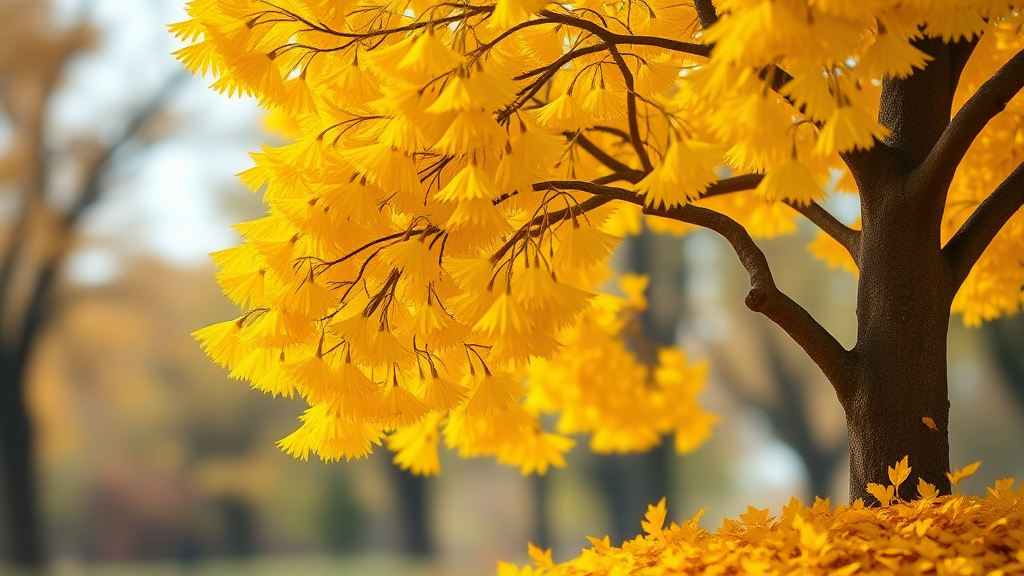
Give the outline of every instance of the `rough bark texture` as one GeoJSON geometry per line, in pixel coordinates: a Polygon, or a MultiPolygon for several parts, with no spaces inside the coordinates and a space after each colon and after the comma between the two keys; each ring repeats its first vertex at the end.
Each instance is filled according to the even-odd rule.
{"type": "Polygon", "coordinates": [[[933,58],[926,68],[903,80],[887,79],[883,84],[879,119],[893,133],[869,152],[851,154],[846,158],[860,189],[863,225],[857,307],[858,337],[846,383],[837,389],[847,417],[851,455],[850,499],[875,500],[865,492],[867,483],[889,484],[887,469],[907,455],[914,473],[899,491],[904,500],[915,497],[918,477],[947,494],[951,488],[945,474],[949,469],[948,423],[949,413],[946,353],[951,302],[957,287],[941,243],[940,226],[950,179],[937,179],[919,169],[948,127],[956,83],[974,43],[945,44],[938,39],[924,38],[915,44],[933,58]],[[938,429],[930,428],[923,419],[930,418],[938,429]]]}
{"type": "MultiPolygon", "coordinates": [[[[888,484],[887,468],[908,455],[914,474],[948,492],[948,404],[946,362],[946,341],[953,288],[940,250],[938,225],[916,218],[920,211],[898,180],[876,195],[879,201],[865,204],[862,267],[858,288],[858,341],[852,352],[855,358],[850,395],[840,398],[847,415],[851,455],[851,498],[867,497],[865,488],[868,482],[888,484]],[[932,430],[923,422],[925,416],[934,420],[938,430],[932,430]]],[[[900,492],[905,499],[916,493],[916,481],[904,484],[900,492]]]]}

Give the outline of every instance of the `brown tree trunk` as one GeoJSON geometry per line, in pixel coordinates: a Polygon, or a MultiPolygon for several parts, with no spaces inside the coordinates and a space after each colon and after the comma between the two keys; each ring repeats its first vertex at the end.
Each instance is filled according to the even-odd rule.
{"type": "Polygon", "coordinates": [[[0,548],[0,557],[24,569],[42,566],[42,548],[40,544],[35,483],[32,432],[32,427],[24,404],[24,367],[17,355],[5,350],[0,356],[0,510],[3,514],[3,544],[0,548]]]}
{"type": "Polygon", "coordinates": [[[959,282],[943,249],[940,229],[952,170],[927,163],[949,124],[953,98],[961,71],[974,48],[975,40],[946,44],[939,39],[926,37],[913,43],[932,58],[925,68],[904,79],[884,79],[878,120],[892,131],[885,140],[868,151],[851,153],[844,157],[858,185],[861,201],[862,229],[857,307],[858,335],[851,362],[835,384],[847,417],[851,456],[850,498],[875,502],[865,489],[868,483],[890,484],[887,469],[906,456],[913,471],[898,495],[905,500],[916,498],[919,477],[946,494],[951,488],[945,474],[949,468],[948,426],[947,339],[951,303],[959,282]]]}
{"type": "Polygon", "coordinates": [[[862,203],[864,227],[857,306],[858,334],[850,376],[853,384],[843,387],[851,393],[840,399],[846,412],[850,446],[850,499],[865,498],[866,503],[875,501],[865,490],[868,483],[890,484],[887,469],[907,455],[913,471],[910,480],[900,488],[900,498],[912,499],[917,495],[917,476],[936,486],[940,492],[948,493],[948,403],[946,355],[947,336],[953,290],[946,260],[941,252],[938,219],[922,218],[920,205],[910,200],[904,179],[898,178],[867,195],[875,201],[862,203]],[[930,428],[923,419],[930,418],[937,429],[930,428]]]}
{"type": "Polygon", "coordinates": [[[25,396],[28,366],[33,348],[44,324],[53,289],[57,266],[56,262],[46,262],[39,272],[19,330],[0,350],[0,499],[0,508],[4,513],[7,543],[6,555],[9,561],[25,570],[40,570],[44,564],[44,548],[40,527],[32,425],[25,396]]]}

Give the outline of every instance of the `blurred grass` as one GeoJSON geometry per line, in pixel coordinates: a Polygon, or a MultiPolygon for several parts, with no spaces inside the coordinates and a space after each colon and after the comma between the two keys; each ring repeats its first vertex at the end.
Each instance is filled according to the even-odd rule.
{"type": "MultiPolygon", "coordinates": [[[[430,562],[405,560],[385,557],[333,558],[302,557],[286,558],[258,558],[243,560],[209,560],[194,562],[172,562],[89,564],[77,562],[58,562],[44,575],[49,576],[293,576],[464,576],[493,573],[493,570],[480,572],[448,571],[430,562]]],[[[0,574],[7,576],[29,576],[31,574],[0,565],[0,574]]]]}

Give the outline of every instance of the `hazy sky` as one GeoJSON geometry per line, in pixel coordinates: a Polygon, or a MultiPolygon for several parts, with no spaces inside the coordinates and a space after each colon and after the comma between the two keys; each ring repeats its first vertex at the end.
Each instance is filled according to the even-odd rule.
{"type": "MultiPolygon", "coordinates": [[[[261,139],[258,126],[259,113],[253,101],[226,98],[207,89],[210,79],[190,78],[179,90],[170,106],[176,117],[166,136],[141,152],[127,150],[115,173],[109,180],[109,199],[96,207],[86,221],[87,234],[105,240],[79,251],[70,262],[68,272],[81,283],[105,283],[117,275],[117,260],[113,252],[151,251],[174,265],[193,266],[207,263],[209,252],[238,243],[237,236],[228,226],[253,210],[232,211],[223,194],[242,187],[233,175],[252,164],[246,152],[257,148],[261,139]]],[[[52,129],[64,134],[96,134],[111,140],[119,135],[130,112],[143,106],[169,77],[182,69],[170,54],[178,45],[164,25],[185,18],[182,0],[56,0],[54,18],[66,25],[88,18],[99,29],[97,49],[79,57],[70,65],[63,91],[54,103],[52,129]]]]}

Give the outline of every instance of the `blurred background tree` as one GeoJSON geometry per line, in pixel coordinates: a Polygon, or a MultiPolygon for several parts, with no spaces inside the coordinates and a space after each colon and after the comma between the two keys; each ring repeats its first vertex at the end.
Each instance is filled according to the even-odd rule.
{"type": "Polygon", "coordinates": [[[51,122],[52,98],[61,90],[66,64],[77,54],[92,47],[93,31],[87,26],[58,27],[53,23],[46,3],[11,0],[0,5],[0,100],[8,129],[5,154],[0,161],[0,187],[4,208],[3,251],[0,255],[0,483],[7,557],[16,562],[28,565],[40,564],[42,556],[37,519],[33,453],[33,432],[26,405],[27,368],[41,332],[50,319],[56,275],[71,250],[76,229],[84,214],[103,197],[104,179],[113,168],[156,136],[152,125],[175,86],[183,79],[180,74],[167,81],[150,100],[136,104],[137,110],[123,119],[121,131],[114,139],[73,135],[61,131],[51,122]]]}

